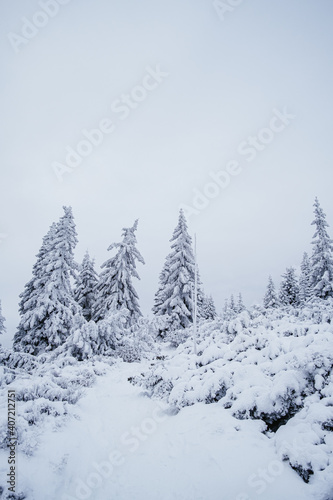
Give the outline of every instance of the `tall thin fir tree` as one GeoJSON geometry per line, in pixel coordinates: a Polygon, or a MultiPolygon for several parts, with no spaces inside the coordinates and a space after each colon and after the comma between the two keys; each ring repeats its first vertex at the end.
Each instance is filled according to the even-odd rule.
{"type": "Polygon", "coordinates": [[[263,304],[266,309],[273,308],[277,308],[279,305],[279,301],[275,286],[272,277],[273,276],[269,276],[267,288],[263,300],[263,304]]]}
{"type": "Polygon", "coordinates": [[[63,344],[69,335],[71,330],[74,316],[80,309],[73,297],[70,280],[75,277],[77,266],[74,260],[74,249],[77,243],[77,238],[74,220],[71,207],[63,207],[65,213],[57,224],[53,224],[43,240],[43,244],[37,256],[37,261],[33,268],[33,277],[26,286],[24,291],[21,295],[21,300],[19,309],[21,317],[20,323],[14,338],[14,349],[37,355],[43,352],[52,350],[63,344]]]}
{"type": "MultiPolygon", "coordinates": [[[[159,288],[155,295],[155,301],[153,309],[153,313],[157,316],[167,316],[171,318],[170,327],[173,329],[188,327],[193,321],[194,299],[195,263],[192,245],[192,239],[189,234],[186,220],[182,209],[180,210],[178,222],[171,239],[171,251],[166,258],[159,280],[159,288]]],[[[197,297],[198,307],[198,316],[202,318],[203,310],[203,296],[199,274],[197,270],[198,284],[198,293],[197,297]]]]}
{"type": "Polygon", "coordinates": [[[235,302],[234,295],[232,294],[231,293],[229,305],[230,310],[234,312],[235,313],[237,312],[237,308],[235,302]]]}
{"type": "Polygon", "coordinates": [[[96,289],[96,301],[93,310],[93,318],[96,322],[105,319],[109,313],[118,311],[123,308],[129,312],[125,327],[133,326],[142,315],[139,305],[138,296],[132,282],[133,278],[140,279],[136,267],[136,262],[145,263],[143,258],[136,246],[137,241],[135,234],[138,224],[137,219],[132,227],[123,229],[123,239],[121,243],[115,243],[109,246],[108,251],[115,249],[117,250],[117,254],[102,264],[102,269],[96,289]]]}
{"type": "Polygon", "coordinates": [[[304,305],[311,297],[313,293],[312,282],[312,276],[311,261],[307,253],[304,252],[302,261],[301,266],[301,272],[299,280],[299,298],[300,304],[304,305]]]}
{"type": "Polygon", "coordinates": [[[312,275],[311,283],[313,290],[313,296],[325,299],[333,296],[333,241],[329,236],[326,229],[329,225],[326,221],[326,215],[323,211],[319,203],[318,198],[315,198],[314,211],[315,217],[312,223],[316,228],[313,238],[313,251],[311,259],[312,275]]]}
{"type": "Polygon", "coordinates": [[[225,299],[223,309],[223,319],[230,319],[230,311],[228,299],[225,299]]]}
{"type": "Polygon", "coordinates": [[[0,335],[5,333],[6,331],[5,324],[5,319],[3,315],[2,314],[2,305],[0,300],[0,335]]]}
{"type": "Polygon", "coordinates": [[[237,311],[237,306],[235,302],[234,296],[232,293],[229,298],[230,299],[225,299],[224,307],[223,312],[223,319],[228,321],[236,317],[237,311]]]}
{"type": "Polygon", "coordinates": [[[78,273],[75,280],[74,298],[81,307],[83,317],[88,321],[92,320],[93,313],[93,309],[96,299],[96,288],[98,281],[98,275],[94,267],[94,259],[90,258],[88,251],[86,251],[78,273]]]}
{"type": "Polygon", "coordinates": [[[215,306],[214,301],[211,294],[208,296],[204,295],[203,305],[202,310],[202,318],[208,320],[213,320],[215,319],[217,315],[215,306]]]}
{"type": "Polygon", "coordinates": [[[295,306],[299,305],[299,289],[298,282],[296,274],[296,271],[294,267],[290,267],[286,269],[286,272],[282,276],[282,281],[281,281],[279,297],[280,304],[286,306],[290,305],[295,306]]]}
{"type": "Polygon", "coordinates": [[[243,312],[246,308],[244,304],[242,295],[240,292],[238,296],[237,309],[237,313],[239,313],[243,312]]]}

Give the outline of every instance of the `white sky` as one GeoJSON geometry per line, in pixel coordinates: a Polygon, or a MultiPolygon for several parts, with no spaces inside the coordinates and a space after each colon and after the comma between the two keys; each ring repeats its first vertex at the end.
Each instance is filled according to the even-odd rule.
{"type": "Polygon", "coordinates": [[[63,204],[72,205],[79,237],[76,258],[80,262],[87,247],[96,260],[97,267],[110,256],[106,250],[109,244],[120,239],[121,231],[139,217],[138,246],[147,263],[138,267],[142,282],[136,284],[143,313],[151,309],[160,271],[169,250],[169,240],[176,225],[180,204],[192,205],[194,188],[202,192],[210,179],[209,172],[224,170],[228,161],[237,160],[242,170],[200,213],[189,218],[190,233],[197,232],[199,268],[206,292],[212,293],[219,311],[228,295],[242,291],[246,304],[261,301],[270,272],[277,283],[288,265],[298,266],[304,250],[311,251],[313,200],[318,196],[329,221],[333,227],[332,186],[332,87],[333,5],[330,0],[243,1],[221,20],[210,0],[141,0],[70,0],[53,18],[37,16],[46,0],[0,0],[1,55],[3,74],[1,81],[2,149],[0,233],[8,236],[0,240],[0,296],[10,339],[18,323],[18,296],[30,278],[35,256],[50,225],[61,216],[63,204]],[[53,161],[64,162],[67,147],[75,148],[84,137],[81,130],[96,128],[104,117],[113,121],[114,129],[73,172],[64,175],[61,184],[52,169],[53,161]],[[269,125],[275,107],[296,116],[251,162],[237,151],[240,144],[269,125]],[[148,68],[157,66],[169,75],[124,119],[110,108],[113,102],[142,83],[148,68]],[[45,23],[27,43],[9,41],[8,33],[22,34],[26,20],[45,23]]]}

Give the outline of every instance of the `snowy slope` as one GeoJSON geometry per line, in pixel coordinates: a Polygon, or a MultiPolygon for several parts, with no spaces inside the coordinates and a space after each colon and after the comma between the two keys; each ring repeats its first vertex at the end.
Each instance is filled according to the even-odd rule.
{"type": "MultiPolygon", "coordinates": [[[[258,498],[268,500],[309,500],[313,498],[308,487],[295,472],[281,462],[276,454],[272,441],[261,434],[261,422],[237,420],[220,406],[199,404],[185,408],[176,414],[162,404],[148,398],[141,389],[130,384],[127,379],[139,373],[142,365],[117,362],[113,367],[106,367],[106,375],[99,377],[94,385],[86,390],[86,394],[76,405],[77,418],[55,432],[53,427],[44,429],[43,435],[39,437],[39,446],[32,457],[19,454],[19,480],[20,490],[31,492],[25,497],[30,500],[80,499],[109,500],[154,500],[158,498],[162,500],[250,500],[258,498]]],[[[7,453],[2,450],[1,459],[3,464],[7,453]]]]}
{"type": "MultiPolygon", "coordinates": [[[[16,390],[18,445],[17,493],[23,492],[11,500],[175,500],[333,500],[333,377],[333,306],[328,302],[306,309],[243,312],[236,318],[226,321],[219,319],[200,324],[198,339],[198,354],[194,355],[190,329],[176,334],[185,336],[177,348],[165,343],[160,345],[160,352],[137,362],[127,363],[116,357],[97,356],[79,362],[64,349],[36,357],[0,349],[0,458],[1,488],[5,489],[5,478],[8,471],[6,389],[16,390]]],[[[2,498],[10,500],[3,491],[2,498]]]]}

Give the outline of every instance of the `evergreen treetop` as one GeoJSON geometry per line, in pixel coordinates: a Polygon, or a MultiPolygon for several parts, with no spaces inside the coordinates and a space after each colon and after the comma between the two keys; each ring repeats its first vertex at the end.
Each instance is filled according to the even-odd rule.
{"type": "Polygon", "coordinates": [[[101,267],[103,269],[96,287],[96,301],[93,310],[94,320],[99,321],[106,318],[107,314],[113,311],[118,311],[123,308],[127,309],[129,314],[128,319],[127,326],[134,324],[142,314],[140,310],[137,293],[133,286],[132,279],[135,278],[140,279],[136,269],[136,261],[145,263],[143,258],[136,246],[137,241],[135,234],[138,224],[137,219],[131,228],[123,228],[123,240],[119,243],[114,243],[109,246],[108,251],[115,249],[117,250],[117,254],[104,262],[101,267]]]}

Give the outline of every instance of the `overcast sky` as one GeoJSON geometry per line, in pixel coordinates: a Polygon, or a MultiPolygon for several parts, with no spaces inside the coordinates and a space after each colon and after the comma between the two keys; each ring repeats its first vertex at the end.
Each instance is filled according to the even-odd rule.
{"type": "Polygon", "coordinates": [[[1,81],[1,148],[0,297],[7,322],[7,344],[18,323],[18,296],[29,279],[42,239],[52,222],[59,219],[64,204],[73,206],[79,240],[75,257],[80,262],[86,249],[96,258],[97,269],[110,256],[106,248],[121,237],[121,228],[130,226],[139,217],[138,246],[147,264],[137,266],[142,281],[136,283],[143,313],[149,313],[180,206],[185,206],[191,235],[197,234],[198,262],[205,291],[213,294],[218,310],[222,309],[225,297],[242,291],[246,305],[261,301],[270,273],[277,284],[287,265],[299,266],[303,251],[311,251],[313,200],[318,195],[329,222],[333,227],[332,185],[333,89],[332,53],[333,41],[333,4],[331,0],[221,1],[219,8],[209,0],[48,0],[1,0],[0,7],[2,77],[1,81]],[[90,137],[90,144],[86,136],[100,126],[103,131],[90,137]]]}

